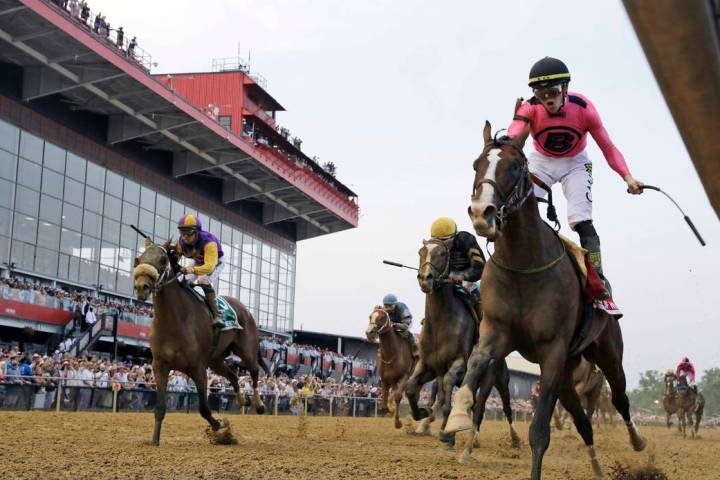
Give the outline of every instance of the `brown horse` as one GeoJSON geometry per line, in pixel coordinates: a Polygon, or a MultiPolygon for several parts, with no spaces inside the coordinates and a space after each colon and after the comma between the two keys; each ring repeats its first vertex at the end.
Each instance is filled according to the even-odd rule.
{"type": "Polygon", "coordinates": [[[600,367],[611,386],[614,404],[625,420],[633,447],[638,451],[645,448],[646,442],[639,434],[631,419],[622,362],[623,346],[618,320],[601,311],[589,312],[594,316],[589,324],[583,323],[584,306],[581,293],[581,285],[573,263],[557,235],[540,217],[526,158],[522,150],[523,138],[519,144],[507,138],[492,139],[490,124],[486,122],[484,130],[485,149],[474,163],[475,175],[471,205],[468,210],[477,234],[495,242],[495,251],[484,271],[482,282],[483,317],[479,339],[468,362],[468,370],[456,398],[446,429],[450,432],[473,428],[469,413],[473,403],[473,393],[490,367],[516,349],[527,360],[540,364],[541,374],[538,407],[530,428],[530,443],[532,451],[532,480],[541,479],[542,460],[550,442],[550,420],[558,397],[572,416],[576,427],[587,447],[595,477],[603,477],[594,450],[592,425],[584,411],[572,380],[573,372],[579,363],[581,354],[600,367]]]}
{"type": "MultiPolygon", "coordinates": [[[[476,322],[465,302],[453,291],[457,287],[447,279],[450,255],[450,240],[431,239],[423,242],[423,246],[419,252],[420,260],[418,279],[421,290],[426,294],[425,315],[420,345],[420,357],[405,389],[414,421],[425,419],[419,431],[427,431],[428,424],[440,413],[443,417],[439,439],[451,447],[455,442],[454,432],[448,433],[444,431],[450,409],[453,389],[462,378],[472,346],[477,338],[476,322]],[[432,378],[437,379],[437,396],[431,412],[419,408],[417,404],[419,389],[432,378]]],[[[493,369],[492,378],[485,383],[479,393],[483,398],[479,404],[478,413],[480,420],[484,412],[485,401],[493,385],[500,392],[503,402],[503,409],[510,426],[514,445],[519,438],[514,431],[508,384],[507,364],[503,358],[493,369]]]]}
{"type": "Polygon", "coordinates": [[[668,372],[665,376],[666,391],[663,400],[663,406],[666,412],[666,421],[669,429],[671,425],[670,419],[673,413],[677,414],[679,422],[677,427],[685,439],[687,435],[687,425],[689,424],[691,434],[693,438],[697,435],[704,410],[705,401],[703,395],[696,392],[694,388],[690,387],[685,376],[682,376],[678,379],[674,373],[668,372]],[[693,423],[693,416],[696,418],[693,423]]]}
{"type": "Polygon", "coordinates": [[[398,429],[402,427],[399,417],[400,404],[406,383],[413,369],[415,361],[412,355],[412,348],[409,342],[399,337],[393,327],[388,313],[381,306],[376,306],[369,317],[369,324],[365,332],[368,341],[373,342],[379,339],[379,347],[377,355],[377,362],[381,385],[381,404],[380,409],[382,413],[388,412],[388,401],[391,400],[394,405],[394,426],[398,429]]]}
{"type": "Polygon", "coordinates": [[[608,424],[614,428],[617,414],[616,410],[612,403],[611,395],[608,388],[607,384],[603,379],[602,387],[598,398],[596,414],[597,424],[608,424]]]}
{"type": "Polygon", "coordinates": [[[155,424],[152,442],[159,446],[161,426],[166,412],[166,392],[169,370],[183,371],[195,382],[198,393],[200,414],[205,418],[214,432],[225,426],[213,418],[207,400],[207,367],[230,380],[240,406],[244,402],[235,372],[226,364],[225,359],[231,352],[240,357],[251,376],[254,390],[252,403],[258,413],[264,413],[264,407],[256,389],[260,364],[269,374],[269,370],[260,355],[257,327],[251,314],[239,301],[230,297],[224,297],[236,312],[243,330],[230,330],[221,332],[214,343],[212,328],[212,317],[204,302],[198,300],[195,295],[177,281],[178,266],[173,253],[169,252],[170,240],[161,246],[146,240],[146,250],[135,260],[134,279],[135,296],[144,302],[152,293],[154,312],[150,341],[153,359],[152,364],[157,386],[157,400],[155,408],[155,424]]]}

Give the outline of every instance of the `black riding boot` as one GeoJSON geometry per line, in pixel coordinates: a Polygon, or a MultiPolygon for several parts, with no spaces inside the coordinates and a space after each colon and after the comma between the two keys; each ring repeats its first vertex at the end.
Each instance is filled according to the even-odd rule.
{"type": "Polygon", "coordinates": [[[206,298],[206,302],[212,313],[213,317],[212,327],[224,327],[224,323],[221,319],[220,314],[217,308],[216,294],[212,285],[208,284],[199,284],[203,290],[205,294],[206,298]]]}
{"type": "Polygon", "coordinates": [[[580,236],[580,242],[582,247],[588,251],[587,256],[589,262],[593,265],[605,286],[606,292],[605,298],[610,298],[612,294],[612,290],[608,280],[605,276],[602,267],[602,261],[599,236],[595,235],[590,236],[580,236]]]}

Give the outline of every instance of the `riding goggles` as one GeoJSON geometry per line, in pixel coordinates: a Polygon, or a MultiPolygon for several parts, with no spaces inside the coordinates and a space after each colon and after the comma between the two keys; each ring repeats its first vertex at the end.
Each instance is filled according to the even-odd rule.
{"type": "Polygon", "coordinates": [[[560,95],[562,92],[562,85],[556,85],[556,86],[537,88],[533,88],[533,93],[537,98],[542,99],[549,97],[554,97],[560,95]]]}

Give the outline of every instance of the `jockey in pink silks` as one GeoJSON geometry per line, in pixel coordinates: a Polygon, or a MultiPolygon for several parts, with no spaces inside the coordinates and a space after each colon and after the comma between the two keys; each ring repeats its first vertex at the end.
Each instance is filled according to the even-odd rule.
{"type": "MultiPolygon", "coordinates": [[[[549,187],[560,182],[567,201],[568,223],[579,235],[581,246],[588,251],[588,258],[603,279],[609,296],[610,288],[602,269],[600,240],[592,221],[592,163],[586,151],[587,133],[591,135],[600,148],[608,164],[626,182],[629,194],[642,194],[643,184],[632,176],[622,154],[611,141],[593,104],[581,94],[567,91],[571,76],[566,65],[558,59],[546,57],[533,65],[529,75],[529,85],[533,90],[533,97],[519,105],[507,132],[511,138],[526,137],[529,129],[534,141],[534,149],[528,156],[529,171],[549,187]]],[[[536,186],[535,195],[541,198],[546,195],[546,191],[536,186]]]]}

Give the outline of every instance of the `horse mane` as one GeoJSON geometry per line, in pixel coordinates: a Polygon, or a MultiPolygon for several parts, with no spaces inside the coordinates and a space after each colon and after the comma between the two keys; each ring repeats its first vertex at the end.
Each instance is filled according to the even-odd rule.
{"type": "Polygon", "coordinates": [[[180,256],[172,243],[173,239],[171,236],[162,246],[167,253],[170,262],[169,264],[173,275],[177,274],[180,270],[180,266],[179,262],[180,256]]]}

